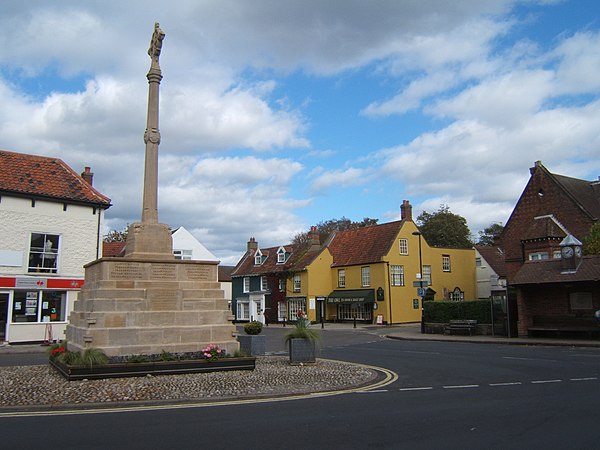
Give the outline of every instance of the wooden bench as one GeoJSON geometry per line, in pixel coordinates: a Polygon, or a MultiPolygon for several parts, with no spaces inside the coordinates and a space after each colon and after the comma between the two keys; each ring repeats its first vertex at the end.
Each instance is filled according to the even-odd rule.
{"type": "Polygon", "coordinates": [[[472,335],[474,330],[476,330],[477,326],[477,320],[450,320],[450,322],[444,326],[444,334],[452,334],[456,332],[464,333],[462,332],[468,332],[470,336],[472,335]]]}
{"type": "Polygon", "coordinates": [[[592,338],[600,336],[600,327],[597,321],[592,317],[552,316],[533,316],[532,326],[528,328],[528,334],[530,337],[535,336],[568,337],[582,337],[592,338]]]}

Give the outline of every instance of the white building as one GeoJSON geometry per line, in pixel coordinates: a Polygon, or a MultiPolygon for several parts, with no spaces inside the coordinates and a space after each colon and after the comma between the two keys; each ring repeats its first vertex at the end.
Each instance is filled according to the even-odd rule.
{"type": "Polygon", "coordinates": [[[77,294],[84,281],[84,265],[100,257],[104,211],[110,207],[110,200],[92,187],[93,175],[87,167],[81,177],[60,159],[0,151],[0,341],[12,343],[63,339],[68,317],[77,294]]]}
{"type": "Polygon", "coordinates": [[[197,260],[202,261],[219,262],[218,258],[214,255],[189,232],[189,231],[182,226],[172,232],[173,246],[173,252],[176,259],[185,260],[197,260]]]}

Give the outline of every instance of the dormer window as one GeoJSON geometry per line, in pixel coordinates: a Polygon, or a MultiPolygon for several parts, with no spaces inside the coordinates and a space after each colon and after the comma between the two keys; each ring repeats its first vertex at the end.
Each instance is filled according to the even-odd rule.
{"type": "Polygon", "coordinates": [[[256,250],[258,251],[255,254],[255,265],[261,265],[263,262],[263,256],[260,250],[256,250]]]}
{"type": "Polygon", "coordinates": [[[285,263],[286,259],[286,252],[284,248],[282,247],[280,247],[277,252],[277,262],[278,264],[285,263]]]}

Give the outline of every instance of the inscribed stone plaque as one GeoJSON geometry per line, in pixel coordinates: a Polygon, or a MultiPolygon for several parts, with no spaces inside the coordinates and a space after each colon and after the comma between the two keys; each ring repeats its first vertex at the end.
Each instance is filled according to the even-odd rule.
{"type": "Polygon", "coordinates": [[[152,264],[151,269],[151,279],[176,279],[176,269],[175,265],[171,264],[152,264]]]}
{"type": "Polygon", "coordinates": [[[186,274],[188,279],[190,280],[203,281],[207,281],[211,280],[211,266],[204,266],[194,265],[192,266],[186,266],[186,274]]]}
{"type": "Polygon", "coordinates": [[[160,311],[177,310],[177,291],[171,290],[153,290],[149,292],[149,302],[150,310],[155,311],[160,311]]]}
{"type": "Polygon", "coordinates": [[[137,263],[116,263],[111,267],[110,276],[111,279],[131,279],[136,280],[141,279],[143,274],[142,265],[137,263]]]}

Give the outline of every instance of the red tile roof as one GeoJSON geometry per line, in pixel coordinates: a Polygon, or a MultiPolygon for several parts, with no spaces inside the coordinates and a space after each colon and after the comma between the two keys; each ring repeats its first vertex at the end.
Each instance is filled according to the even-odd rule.
{"type": "Polygon", "coordinates": [[[41,197],[63,201],[90,203],[105,208],[110,207],[110,199],[96,190],[60,159],[5,151],[0,149],[0,192],[37,197],[41,197]]]}
{"type": "Polygon", "coordinates": [[[102,247],[102,257],[117,257],[124,256],[124,254],[126,243],[124,242],[103,242],[102,247]]]}
{"type": "Polygon", "coordinates": [[[277,263],[277,251],[280,247],[259,248],[264,258],[266,258],[262,264],[258,265],[255,264],[255,250],[249,250],[238,263],[232,273],[232,276],[241,276],[265,274],[276,273],[280,273],[292,270],[301,270],[305,268],[308,263],[310,258],[315,257],[319,251],[308,252],[309,245],[295,245],[290,244],[282,246],[290,255],[285,263],[277,263]]]}
{"type": "Polygon", "coordinates": [[[487,263],[498,276],[503,277],[507,276],[505,261],[505,256],[500,247],[496,246],[475,246],[475,248],[485,260],[487,263]]]}
{"type": "Polygon", "coordinates": [[[592,281],[596,282],[600,281],[600,255],[583,256],[580,264],[575,272],[563,272],[561,260],[539,261],[526,261],[519,270],[511,283],[513,285],[522,285],[577,282],[592,281]]]}
{"type": "Polygon", "coordinates": [[[332,267],[365,264],[381,262],[383,258],[390,250],[404,222],[402,221],[395,221],[384,224],[337,232],[330,245],[329,249],[333,257],[333,263],[332,267]]]}
{"type": "Polygon", "coordinates": [[[221,282],[231,282],[231,274],[235,267],[233,266],[225,266],[219,265],[218,268],[218,281],[221,282]]]}

